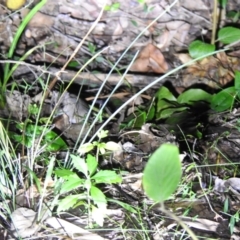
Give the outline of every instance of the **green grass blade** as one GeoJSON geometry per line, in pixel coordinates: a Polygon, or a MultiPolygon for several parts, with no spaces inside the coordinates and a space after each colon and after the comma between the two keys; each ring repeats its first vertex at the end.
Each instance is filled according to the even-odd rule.
{"type": "MultiPolygon", "coordinates": [[[[15,50],[19,39],[24,30],[29,22],[36,13],[46,4],[47,0],[43,0],[37,4],[27,15],[23,20],[18,29],[13,39],[13,41],[9,50],[8,55],[7,54],[8,59],[12,58],[13,54],[15,50]]],[[[4,69],[4,79],[2,89],[4,90],[9,79],[11,75],[12,74],[9,74],[10,63],[6,63],[4,69]]]]}

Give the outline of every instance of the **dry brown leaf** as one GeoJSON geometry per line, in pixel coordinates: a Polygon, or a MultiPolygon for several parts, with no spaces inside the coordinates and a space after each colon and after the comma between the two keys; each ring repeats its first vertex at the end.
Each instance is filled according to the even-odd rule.
{"type": "Polygon", "coordinates": [[[146,72],[165,73],[168,69],[168,65],[163,55],[159,49],[157,47],[150,43],[142,49],[138,57],[131,67],[130,69],[131,71],[140,72],[146,72]]]}
{"type": "MultiPolygon", "coordinates": [[[[194,78],[199,80],[198,82],[199,84],[204,83],[211,88],[215,88],[222,87],[229,83],[229,82],[233,80],[234,76],[234,71],[240,69],[240,61],[238,58],[229,56],[224,52],[219,53],[215,56],[211,56],[204,59],[193,64],[186,68],[183,79],[183,83],[181,87],[186,88],[194,84],[193,81],[194,78]]],[[[179,57],[183,64],[187,62],[192,58],[187,54],[181,54],[177,56],[179,57]]]]}

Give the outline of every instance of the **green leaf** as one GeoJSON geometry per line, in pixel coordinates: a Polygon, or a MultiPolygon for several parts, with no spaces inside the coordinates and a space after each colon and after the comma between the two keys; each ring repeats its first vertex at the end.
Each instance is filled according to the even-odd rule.
{"type": "Polygon", "coordinates": [[[217,40],[225,44],[230,44],[235,42],[239,40],[240,40],[240,29],[233,27],[223,27],[225,28],[221,28],[218,33],[218,38],[217,40]]]}
{"type": "Polygon", "coordinates": [[[92,199],[96,205],[100,208],[103,206],[106,206],[107,202],[106,197],[102,191],[98,188],[94,186],[91,186],[90,191],[90,195],[92,198],[92,199]]]}
{"type": "Polygon", "coordinates": [[[94,145],[91,143],[86,143],[84,144],[83,144],[79,147],[78,152],[78,153],[83,154],[90,152],[92,149],[93,151],[94,145]]]}
{"type": "Polygon", "coordinates": [[[63,193],[71,191],[83,185],[84,181],[84,180],[80,178],[75,174],[75,175],[70,176],[68,180],[62,184],[61,190],[60,193],[63,193]]]}
{"type": "Polygon", "coordinates": [[[108,184],[115,183],[119,183],[123,180],[122,179],[119,175],[117,175],[115,171],[107,170],[102,170],[98,172],[90,179],[95,180],[96,184],[99,183],[110,183],[108,184]]]}
{"type": "Polygon", "coordinates": [[[174,145],[170,144],[164,144],[152,154],[145,167],[143,175],[143,187],[145,191],[147,196],[157,202],[162,202],[170,197],[170,196],[176,189],[180,181],[182,173],[178,147],[174,145]]]}
{"type": "Polygon", "coordinates": [[[75,60],[71,61],[70,60],[70,64],[69,62],[68,67],[74,67],[72,68],[79,67],[80,66],[79,62],[75,60]]]}
{"type": "Polygon", "coordinates": [[[91,54],[94,54],[96,50],[96,46],[90,42],[88,44],[88,48],[91,54]]]}
{"type": "Polygon", "coordinates": [[[106,211],[106,207],[104,207],[98,208],[93,205],[91,205],[91,216],[94,221],[100,226],[102,227],[104,222],[104,218],[106,214],[105,215],[106,211]]]}
{"type": "Polygon", "coordinates": [[[176,101],[176,99],[173,94],[169,91],[169,89],[164,86],[162,86],[157,92],[155,95],[155,96],[158,100],[165,99],[169,100],[176,101]]]}
{"type": "Polygon", "coordinates": [[[151,121],[155,116],[155,107],[156,109],[154,101],[149,108],[147,114],[146,122],[147,121],[151,121]]]}
{"type": "Polygon", "coordinates": [[[240,11],[230,11],[226,13],[227,18],[232,18],[232,19],[234,23],[238,21],[240,15],[240,11]]]}
{"type": "Polygon", "coordinates": [[[175,107],[174,103],[176,102],[176,99],[172,93],[167,88],[163,86],[164,87],[161,87],[155,95],[155,96],[157,99],[157,103],[156,114],[158,117],[158,119],[163,118],[163,116],[160,117],[161,114],[158,114],[164,109],[175,107]]]}
{"type": "Polygon", "coordinates": [[[218,1],[221,6],[221,7],[225,8],[227,4],[228,0],[218,0],[218,1]]]}
{"type": "Polygon", "coordinates": [[[110,141],[106,143],[105,148],[106,149],[112,151],[116,151],[121,150],[121,148],[118,143],[111,141],[110,141]]]}
{"type": "Polygon", "coordinates": [[[114,3],[111,5],[111,11],[115,11],[119,9],[120,5],[120,3],[118,2],[114,3]]]}
{"type": "Polygon", "coordinates": [[[78,157],[80,156],[76,156],[72,154],[69,156],[71,156],[72,162],[74,167],[81,172],[87,177],[88,175],[88,169],[87,165],[85,161],[85,159],[78,157]]]}
{"type": "Polygon", "coordinates": [[[120,5],[120,4],[121,3],[117,2],[115,3],[114,3],[110,5],[106,5],[104,9],[106,11],[115,11],[119,9],[120,5]]]}
{"type": "Polygon", "coordinates": [[[215,47],[214,45],[205,43],[199,40],[197,40],[192,42],[191,42],[189,46],[189,53],[192,58],[198,58],[215,51],[215,47]]]}
{"type": "Polygon", "coordinates": [[[49,131],[44,135],[43,142],[47,143],[47,145],[46,149],[49,151],[57,151],[65,149],[67,149],[67,145],[62,138],[58,136],[55,132],[51,131],[49,131]]]}
{"type": "Polygon", "coordinates": [[[79,199],[83,197],[85,198],[87,197],[81,194],[76,194],[78,195],[70,195],[61,200],[59,200],[58,205],[57,211],[59,214],[59,212],[67,210],[73,207],[79,200],[79,199]]]}
{"type": "Polygon", "coordinates": [[[95,157],[90,154],[88,154],[87,156],[86,163],[87,161],[87,166],[90,176],[96,171],[98,163],[95,157]]]}
{"type": "Polygon", "coordinates": [[[146,122],[146,112],[144,111],[139,110],[138,113],[133,113],[134,117],[135,117],[134,122],[134,126],[132,127],[137,128],[141,128],[146,122]]]}
{"type": "Polygon", "coordinates": [[[101,131],[97,133],[98,138],[100,139],[104,138],[108,136],[108,130],[101,130],[101,131]]]}
{"type": "Polygon", "coordinates": [[[235,75],[234,86],[238,97],[240,98],[240,72],[239,71],[235,71],[235,75]]]}
{"type": "Polygon", "coordinates": [[[236,93],[235,87],[230,87],[228,88],[227,88],[214,95],[211,102],[211,108],[217,112],[224,111],[231,108],[233,105],[236,93]]]}
{"type": "Polygon", "coordinates": [[[57,176],[67,180],[71,175],[75,175],[77,174],[68,169],[56,169],[54,172],[57,176]]]}
{"type": "Polygon", "coordinates": [[[201,89],[190,89],[186,91],[179,95],[178,100],[177,98],[178,103],[183,103],[191,105],[195,103],[193,102],[200,101],[205,101],[210,103],[212,98],[212,95],[208,93],[201,89]]]}
{"type": "Polygon", "coordinates": [[[230,232],[231,236],[233,234],[235,225],[235,216],[233,216],[235,215],[231,216],[229,224],[230,232]]]}
{"type": "Polygon", "coordinates": [[[164,119],[168,118],[174,114],[175,113],[182,112],[188,109],[188,107],[171,107],[173,106],[169,107],[165,109],[164,109],[156,114],[156,120],[164,119]]]}
{"type": "Polygon", "coordinates": [[[178,112],[174,112],[171,116],[171,117],[166,120],[166,123],[172,125],[178,125],[188,122],[191,116],[191,113],[190,112],[185,110],[185,111],[178,112]]]}

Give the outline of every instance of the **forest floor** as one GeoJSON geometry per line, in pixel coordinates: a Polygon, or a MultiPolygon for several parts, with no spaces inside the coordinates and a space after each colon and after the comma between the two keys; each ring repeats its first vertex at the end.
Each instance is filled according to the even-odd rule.
{"type": "MultiPolygon", "coordinates": [[[[209,1],[197,0],[193,3],[189,0],[175,6],[168,11],[169,4],[163,0],[160,4],[153,1],[131,1],[135,7],[131,19],[123,20],[120,16],[125,16],[130,3],[110,4],[101,19],[101,32],[98,24],[92,35],[85,35],[87,44],[76,44],[75,32],[69,32],[80,18],[70,3],[64,3],[58,10],[58,15],[44,8],[38,13],[39,22],[31,21],[13,47],[15,54],[6,53],[13,43],[7,41],[1,46],[3,66],[0,101],[0,157],[1,161],[0,206],[0,239],[7,239],[147,239],[151,240],[190,239],[240,239],[239,211],[240,201],[239,143],[240,133],[240,53],[239,7],[236,1],[227,1],[227,5],[215,5],[209,1]],[[155,151],[166,144],[177,146],[181,168],[181,178],[176,189],[165,199],[164,204],[154,202],[146,192],[143,180],[144,171],[155,151]],[[138,33],[134,27],[140,23],[138,31],[143,30],[150,14],[154,20],[164,10],[165,15],[149,27],[140,38],[140,42],[134,42],[138,33]],[[57,29],[56,20],[64,16],[66,29],[57,29]],[[40,41],[45,51],[27,51],[40,41]],[[73,44],[70,54],[64,55],[63,51],[69,43],[73,44]],[[55,40],[61,37],[61,44],[47,45],[46,41],[55,40]],[[122,52],[133,42],[133,48],[129,55],[122,52]],[[105,40],[103,32],[111,30],[112,37],[105,40]],[[118,16],[118,21],[106,21],[109,17],[118,16]],[[119,67],[113,66],[120,55],[119,67]],[[108,53],[103,50],[108,40],[108,53]],[[78,56],[80,49],[85,56],[78,56]],[[67,34],[56,35],[65,30],[67,34]],[[139,51],[134,60],[135,49],[139,51]],[[145,16],[144,21],[136,21],[145,16]],[[45,31],[45,26],[53,32],[45,31]]],[[[167,151],[159,159],[159,169],[152,178],[158,196],[162,200],[165,186],[171,185],[177,174],[162,160],[172,156],[167,151]]],[[[1,30],[9,27],[14,33],[24,13],[0,19],[0,34],[8,40],[1,30]]],[[[86,0],[81,7],[86,10],[84,17],[91,22],[97,18],[98,1],[93,1],[92,8],[86,0]],[[95,9],[90,15],[88,9],[95,9]]],[[[0,12],[4,16],[9,10],[2,8],[0,12]]],[[[55,5],[48,0],[49,7],[55,5]]]]}

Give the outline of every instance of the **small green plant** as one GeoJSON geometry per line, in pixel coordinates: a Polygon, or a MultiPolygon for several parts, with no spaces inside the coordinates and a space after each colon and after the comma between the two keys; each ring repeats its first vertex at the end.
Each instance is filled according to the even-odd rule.
{"type": "Polygon", "coordinates": [[[31,122],[28,122],[24,123],[16,123],[16,127],[20,132],[20,134],[15,133],[11,132],[9,133],[11,138],[18,143],[19,143],[28,148],[34,147],[34,144],[39,144],[40,147],[44,147],[46,151],[51,151],[55,152],[61,150],[67,149],[67,145],[63,139],[50,129],[45,127],[46,126],[41,126],[33,124],[31,122]]]}
{"type": "MultiPolygon", "coordinates": [[[[101,226],[103,225],[104,216],[107,206],[107,199],[104,193],[99,189],[98,185],[103,183],[106,184],[121,183],[122,179],[115,171],[109,170],[98,170],[98,160],[99,159],[88,153],[86,157],[82,157],[75,155],[71,154],[72,169],[57,169],[54,171],[55,175],[59,178],[59,183],[56,188],[57,188],[60,194],[64,194],[74,191],[80,191],[80,193],[70,195],[65,197],[59,201],[58,206],[58,212],[81,205],[87,206],[93,219],[101,226]]],[[[91,151],[96,147],[98,152],[105,153],[106,149],[111,149],[112,150],[116,148],[116,144],[112,143],[104,143],[100,142],[100,138],[101,139],[107,136],[107,131],[100,131],[99,136],[99,142],[95,141],[94,143],[86,144],[79,149],[79,153],[86,153],[91,151]]],[[[98,153],[95,155],[98,156],[98,153]]]]}

